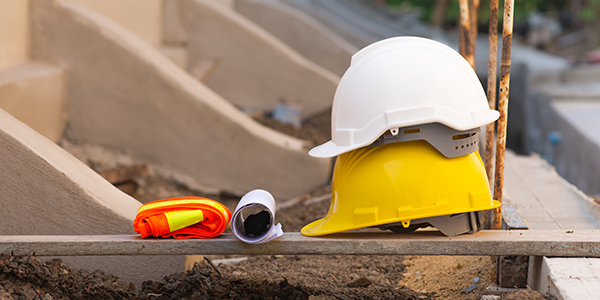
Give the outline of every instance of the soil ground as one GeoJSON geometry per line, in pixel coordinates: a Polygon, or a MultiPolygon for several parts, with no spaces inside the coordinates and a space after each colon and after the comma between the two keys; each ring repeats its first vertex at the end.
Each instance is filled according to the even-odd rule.
{"type": "MultiPolygon", "coordinates": [[[[77,270],[58,260],[42,261],[35,257],[0,257],[0,299],[225,299],[307,299],[318,300],[341,299],[556,299],[551,296],[527,289],[492,290],[497,286],[490,278],[490,261],[488,256],[357,256],[334,255],[330,256],[269,256],[235,257],[208,256],[200,263],[196,263],[192,269],[172,274],[160,280],[148,281],[139,287],[124,283],[115,276],[96,270],[77,270]]],[[[233,210],[239,200],[239,195],[207,195],[150,172],[148,176],[141,177],[119,186],[143,203],[164,198],[195,195],[208,197],[221,202],[233,210]]],[[[330,193],[330,186],[323,186],[283,205],[277,211],[275,221],[281,223],[285,232],[299,231],[303,226],[327,213],[329,200],[321,196],[330,193]]],[[[96,170],[135,163],[131,159],[94,146],[72,144],[65,141],[62,146],[96,170]]],[[[325,112],[306,121],[301,130],[266,119],[261,121],[279,130],[319,143],[329,140],[329,112],[325,112]]]]}

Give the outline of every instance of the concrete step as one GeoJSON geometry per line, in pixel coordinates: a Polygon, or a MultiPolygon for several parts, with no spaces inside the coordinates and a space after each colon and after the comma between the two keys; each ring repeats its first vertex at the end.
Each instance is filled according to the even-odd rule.
{"type": "Polygon", "coordinates": [[[600,67],[596,65],[586,65],[578,67],[569,69],[564,72],[561,77],[561,82],[569,83],[586,84],[586,83],[597,84],[600,80],[600,67]]]}
{"type": "Polygon", "coordinates": [[[0,70],[0,108],[22,121],[52,141],[57,142],[61,139],[65,125],[64,106],[64,100],[66,73],[64,68],[42,62],[30,61],[9,68],[0,70]]]}
{"type": "Polygon", "coordinates": [[[188,56],[186,47],[178,45],[164,45],[157,48],[161,53],[167,57],[182,69],[188,69],[188,56]]]}
{"type": "Polygon", "coordinates": [[[282,100],[297,102],[302,108],[302,117],[308,117],[330,108],[339,77],[301,55],[271,34],[235,11],[213,1],[203,0],[183,0],[181,4],[181,20],[187,34],[188,62],[191,69],[208,58],[220,57],[222,63],[203,81],[206,85],[233,104],[243,109],[258,109],[262,111],[272,111],[282,100]]]}
{"type": "Polygon", "coordinates": [[[349,66],[351,56],[358,51],[357,47],[343,39],[334,32],[306,13],[292,6],[280,1],[266,0],[237,0],[235,4],[235,10],[258,25],[265,29],[299,53],[317,64],[326,68],[341,77],[349,66]]]}

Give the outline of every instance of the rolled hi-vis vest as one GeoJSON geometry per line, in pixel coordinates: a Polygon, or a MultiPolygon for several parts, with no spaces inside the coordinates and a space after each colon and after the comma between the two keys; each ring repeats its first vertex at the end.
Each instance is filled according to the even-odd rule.
{"type": "Polygon", "coordinates": [[[231,213],[229,209],[217,201],[202,197],[181,197],[158,200],[150,202],[140,207],[133,223],[134,228],[137,233],[141,234],[142,238],[151,237],[171,237],[179,239],[196,238],[213,238],[219,235],[226,229],[231,218],[231,213]]]}

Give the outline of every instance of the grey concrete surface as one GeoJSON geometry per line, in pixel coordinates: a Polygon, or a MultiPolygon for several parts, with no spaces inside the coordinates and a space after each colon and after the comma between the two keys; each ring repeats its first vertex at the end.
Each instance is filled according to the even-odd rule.
{"type": "MultiPolygon", "coordinates": [[[[591,209],[598,206],[594,201],[560,176],[551,165],[538,155],[523,156],[507,152],[505,174],[505,193],[512,199],[521,215],[527,222],[530,229],[563,229],[567,231],[571,230],[600,228],[600,215],[597,209],[591,209]]],[[[597,295],[600,278],[596,276],[593,266],[600,264],[600,259],[594,258],[568,258],[530,257],[529,263],[528,286],[533,289],[544,292],[548,292],[562,299],[594,299],[597,295]]]]}
{"type": "Polygon", "coordinates": [[[569,183],[556,172],[555,168],[537,154],[526,156],[518,155],[508,152],[506,157],[505,178],[505,190],[510,196],[521,215],[527,222],[530,229],[593,229],[600,228],[600,221],[588,210],[588,206],[592,201],[582,193],[574,186],[569,183]]]}
{"type": "Polygon", "coordinates": [[[576,100],[572,101],[564,101],[556,102],[554,105],[567,121],[573,125],[577,131],[581,132],[583,136],[595,144],[600,145],[600,121],[600,101],[579,101],[576,100]]]}
{"type": "MultiPolygon", "coordinates": [[[[600,173],[600,137],[596,128],[600,128],[600,98],[589,93],[581,96],[563,97],[566,89],[560,89],[561,84],[556,84],[550,90],[547,86],[530,95],[526,108],[527,120],[526,118],[527,151],[539,153],[545,159],[555,166],[559,174],[585,192],[591,195],[600,194],[600,182],[597,178],[600,173]],[[559,91],[558,96],[552,91],[553,89],[559,91]]],[[[586,87],[581,85],[578,94],[585,94],[586,87]]],[[[572,90],[577,90],[573,85],[572,90]]]]}
{"type": "Polygon", "coordinates": [[[300,54],[337,75],[342,76],[350,64],[350,57],[359,49],[337,35],[337,34],[302,11],[281,1],[269,0],[236,0],[235,5],[236,11],[268,31],[300,54]]]}
{"type": "Polygon", "coordinates": [[[212,1],[204,0],[183,0],[181,4],[182,22],[187,34],[188,62],[190,71],[205,60],[218,59],[218,65],[203,82],[209,87],[233,104],[243,109],[257,109],[261,111],[270,111],[283,101],[290,101],[300,105],[303,118],[330,108],[339,77],[322,67],[307,59],[254,23],[245,18],[234,10],[226,8],[212,1]]]}

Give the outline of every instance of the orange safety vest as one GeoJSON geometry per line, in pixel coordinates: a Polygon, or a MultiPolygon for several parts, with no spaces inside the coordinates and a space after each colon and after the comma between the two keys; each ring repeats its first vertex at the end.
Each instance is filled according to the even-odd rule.
{"type": "Polygon", "coordinates": [[[153,201],[145,204],[139,208],[135,219],[133,225],[136,232],[141,234],[142,238],[151,237],[171,237],[180,239],[195,238],[213,238],[219,235],[226,229],[231,217],[231,213],[229,209],[217,201],[202,197],[180,197],[153,201]]]}

